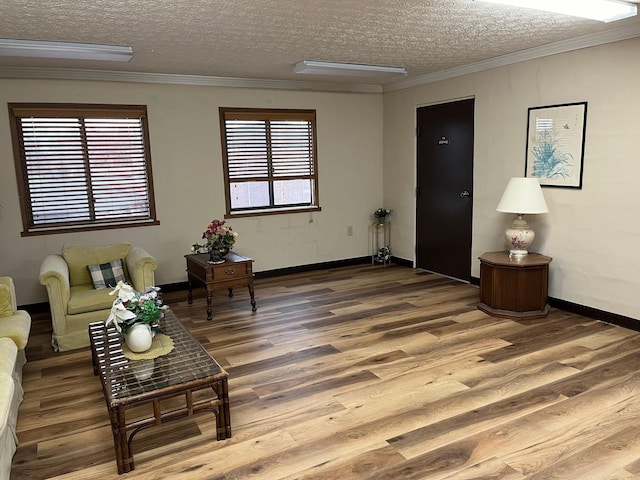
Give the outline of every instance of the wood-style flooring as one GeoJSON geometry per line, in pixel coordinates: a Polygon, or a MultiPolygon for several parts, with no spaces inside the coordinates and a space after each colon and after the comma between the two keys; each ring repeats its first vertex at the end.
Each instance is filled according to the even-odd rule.
{"type": "Polygon", "coordinates": [[[166,293],[165,300],[198,340],[228,370],[233,437],[217,442],[213,415],[205,413],[140,432],[133,442],[136,471],[117,477],[109,419],[98,378],[93,376],[89,348],[56,354],[50,350],[50,322],[46,315],[35,316],[24,372],[25,399],[19,411],[18,430],[20,445],[13,461],[12,480],[35,479],[270,479],[456,479],[640,479],[640,333],[555,309],[545,319],[517,320],[493,318],[476,309],[478,288],[407,267],[359,265],[255,280],[257,311],[252,313],[247,289],[236,289],[233,299],[221,292],[214,294],[214,320],[207,322],[204,289],[194,290],[194,305],[187,305],[186,291],[166,293]]]}

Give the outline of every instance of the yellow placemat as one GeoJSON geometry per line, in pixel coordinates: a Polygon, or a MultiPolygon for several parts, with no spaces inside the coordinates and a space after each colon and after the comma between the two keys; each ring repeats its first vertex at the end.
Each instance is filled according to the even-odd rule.
{"type": "Polygon", "coordinates": [[[153,338],[151,347],[146,352],[132,352],[123,342],[122,348],[124,356],[129,359],[136,360],[153,359],[171,352],[174,347],[174,341],[168,336],[158,332],[153,338]]]}

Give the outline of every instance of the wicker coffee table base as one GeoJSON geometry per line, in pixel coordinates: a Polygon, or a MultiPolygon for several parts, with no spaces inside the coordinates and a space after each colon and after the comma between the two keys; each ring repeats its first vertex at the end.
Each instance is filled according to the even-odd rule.
{"type": "Polygon", "coordinates": [[[109,409],[109,414],[112,426],[118,474],[130,472],[135,468],[131,443],[137,433],[147,428],[165,423],[171,420],[187,417],[199,412],[206,411],[214,412],[216,419],[217,441],[231,437],[227,378],[211,384],[180,389],[177,393],[121,406],[115,406],[109,409]],[[145,403],[150,404],[153,410],[153,416],[127,423],[126,416],[126,410],[145,403]],[[184,396],[185,406],[168,412],[161,412],[160,401],[179,396],[184,396]],[[211,388],[216,397],[207,401],[193,402],[193,393],[198,390],[211,388]]]}
{"type": "MultiPolygon", "coordinates": [[[[94,374],[100,376],[112,428],[118,474],[126,473],[134,470],[132,442],[137,433],[147,428],[173,420],[188,417],[200,412],[211,412],[215,415],[217,440],[222,440],[231,437],[231,427],[227,373],[207,354],[189,357],[193,352],[189,350],[202,348],[188,333],[178,331],[178,335],[184,335],[183,341],[186,345],[185,358],[196,358],[216,374],[196,378],[186,381],[176,381],[165,383],[168,377],[163,377],[162,381],[152,387],[147,387],[139,391],[129,391],[122,395],[124,381],[131,375],[131,370],[136,364],[122,357],[118,336],[113,332],[109,332],[102,322],[89,324],[89,333],[94,374]],[[142,407],[136,409],[135,420],[127,420],[127,412],[135,407],[142,407]],[[169,403],[172,409],[163,410],[163,406],[169,403]],[[145,415],[148,407],[150,414],[145,415]]],[[[179,364],[191,365],[189,360],[173,360],[170,376],[175,371],[180,371],[179,364]]],[[[172,355],[179,354],[181,342],[177,342],[179,346],[172,355]]],[[[179,374],[185,376],[190,366],[179,374]]]]}

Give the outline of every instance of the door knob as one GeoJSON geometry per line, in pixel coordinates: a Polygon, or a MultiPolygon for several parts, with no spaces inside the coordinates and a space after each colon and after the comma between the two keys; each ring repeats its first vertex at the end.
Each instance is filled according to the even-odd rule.
{"type": "Polygon", "coordinates": [[[471,193],[466,190],[460,193],[460,197],[469,197],[471,193]]]}

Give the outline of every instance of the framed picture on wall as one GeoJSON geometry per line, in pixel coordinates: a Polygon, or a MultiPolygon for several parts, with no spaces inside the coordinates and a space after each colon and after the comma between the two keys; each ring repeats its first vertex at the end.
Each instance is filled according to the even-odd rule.
{"type": "Polygon", "coordinates": [[[541,186],[576,188],[581,189],[585,139],[587,102],[547,106],[528,108],[527,140],[525,172],[525,177],[535,177],[539,179],[541,186]]]}

